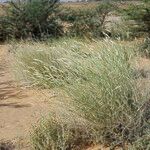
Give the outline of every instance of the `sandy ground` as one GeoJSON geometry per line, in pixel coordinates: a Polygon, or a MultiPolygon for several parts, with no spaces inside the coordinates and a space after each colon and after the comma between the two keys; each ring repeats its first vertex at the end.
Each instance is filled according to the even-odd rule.
{"type": "MultiPolygon", "coordinates": [[[[32,90],[26,89],[18,86],[13,79],[9,70],[9,54],[7,46],[0,46],[0,141],[7,141],[9,140],[13,142],[17,145],[15,149],[22,149],[26,150],[30,148],[28,143],[30,130],[32,129],[32,125],[36,124],[40,117],[48,114],[49,107],[49,103],[48,98],[45,94],[44,91],[32,90]]],[[[49,95],[53,95],[53,92],[49,91],[49,95]]]]}

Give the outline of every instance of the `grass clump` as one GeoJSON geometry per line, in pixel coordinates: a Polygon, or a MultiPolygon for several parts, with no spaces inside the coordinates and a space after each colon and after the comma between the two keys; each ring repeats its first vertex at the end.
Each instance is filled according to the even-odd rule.
{"type": "MultiPolygon", "coordinates": [[[[49,44],[35,43],[20,45],[17,46],[14,56],[16,60],[16,66],[18,67],[17,74],[19,77],[31,85],[45,88],[58,87],[67,93],[71,102],[69,107],[73,107],[72,112],[86,121],[86,126],[88,126],[85,131],[85,127],[78,128],[78,124],[69,126],[69,123],[63,123],[56,120],[55,121],[51,120],[45,123],[37,129],[36,128],[32,139],[34,143],[33,144],[35,149],[67,149],[71,142],[77,149],[75,141],[80,141],[82,136],[89,141],[94,143],[95,141],[107,143],[114,147],[120,144],[123,148],[126,142],[130,141],[134,141],[141,132],[140,128],[145,127],[145,125],[141,126],[140,121],[138,122],[139,109],[143,102],[136,88],[136,82],[131,63],[134,59],[134,48],[132,47],[114,42],[108,39],[102,41],[82,42],[77,40],[65,39],[66,40],[54,42],[49,44]],[[73,133],[77,131],[77,135],[73,133]],[[137,132],[139,134],[133,134],[137,132]]],[[[71,113],[69,117],[73,117],[71,113]]],[[[143,134],[145,134],[145,130],[143,134]]]]}
{"type": "Polygon", "coordinates": [[[145,57],[150,58],[150,38],[148,37],[146,38],[145,38],[142,44],[141,44],[139,48],[139,53],[143,56],[147,56],[145,57]]]}
{"type": "Polygon", "coordinates": [[[65,82],[70,83],[74,80],[72,79],[76,76],[79,76],[75,69],[78,67],[75,63],[76,62],[80,59],[81,61],[82,56],[80,55],[86,55],[86,51],[82,50],[80,52],[81,47],[84,47],[85,44],[82,42],[76,41],[69,39],[71,40],[66,40],[62,43],[61,44],[62,41],[55,42],[52,44],[33,43],[20,45],[17,46],[15,52],[16,53],[14,56],[16,60],[15,66],[16,70],[15,70],[17,78],[29,85],[35,86],[39,86],[45,88],[49,88],[58,86],[58,87],[62,86],[65,82]]]}
{"type": "Polygon", "coordinates": [[[43,120],[41,121],[39,126],[38,127],[34,127],[34,130],[31,135],[32,139],[31,141],[33,146],[33,149],[38,150],[65,150],[69,149],[80,150],[80,149],[90,145],[93,143],[93,138],[92,136],[86,128],[85,126],[83,129],[83,125],[81,128],[81,126],[69,125],[61,121],[58,117],[56,118],[53,117],[48,120],[43,120]]]}
{"type": "Polygon", "coordinates": [[[150,148],[150,141],[149,143],[150,139],[150,135],[148,134],[142,137],[139,137],[139,139],[133,143],[134,144],[130,146],[129,149],[130,150],[149,150],[150,148]]]}

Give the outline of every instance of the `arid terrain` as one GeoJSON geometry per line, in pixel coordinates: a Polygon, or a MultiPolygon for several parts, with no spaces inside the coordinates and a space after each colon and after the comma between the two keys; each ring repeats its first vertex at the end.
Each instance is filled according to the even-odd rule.
{"type": "Polygon", "coordinates": [[[58,1],[48,0],[31,0],[23,1],[19,0],[6,3],[0,3],[0,150],[149,150],[150,146],[150,45],[150,2],[147,0],[122,1],[118,0],[104,1],[74,2],[62,3],[58,1]]]}
{"type": "MultiPolygon", "coordinates": [[[[34,126],[43,115],[44,117],[48,114],[50,108],[50,104],[52,106],[56,102],[55,98],[55,94],[52,90],[50,91],[26,88],[22,86],[19,85],[12,75],[11,64],[10,59],[11,61],[11,54],[9,51],[9,46],[7,45],[1,45],[0,48],[0,141],[3,142],[11,141],[15,146],[15,150],[26,150],[30,149],[29,137],[31,129],[33,124],[34,126]]],[[[150,60],[145,58],[140,58],[142,59],[138,60],[137,66],[137,70],[143,70],[144,73],[145,71],[146,78],[141,80],[139,80],[139,88],[141,88],[141,93],[145,92],[149,93],[149,87],[148,89],[150,82],[150,60]]],[[[102,146],[97,146],[89,149],[96,150],[102,146]]]]}
{"type": "MultiPolygon", "coordinates": [[[[33,90],[27,89],[19,86],[13,79],[12,75],[10,71],[10,65],[8,47],[6,46],[1,45],[0,48],[0,141],[11,141],[18,145],[18,149],[23,149],[27,150],[28,145],[26,145],[29,137],[29,132],[32,127],[32,125],[36,123],[41,116],[44,115],[44,116],[48,113],[49,105],[48,101],[43,91],[33,90]]],[[[49,91],[50,95],[52,95],[51,91],[50,93],[49,91]]]]}

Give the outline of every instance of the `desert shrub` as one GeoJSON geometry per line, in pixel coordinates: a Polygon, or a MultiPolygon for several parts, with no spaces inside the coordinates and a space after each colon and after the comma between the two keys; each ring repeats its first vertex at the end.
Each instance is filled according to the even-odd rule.
{"type": "Polygon", "coordinates": [[[127,19],[132,20],[136,21],[135,22],[134,24],[133,22],[132,31],[134,34],[134,36],[140,36],[144,34],[148,35],[149,37],[150,33],[150,9],[149,5],[150,7],[149,3],[143,3],[145,4],[137,5],[132,5],[126,9],[122,11],[127,17],[127,19]]]}
{"type": "MultiPolygon", "coordinates": [[[[58,42],[52,44],[52,46],[41,44],[37,44],[21,46],[17,47],[17,50],[15,56],[16,57],[21,74],[27,75],[29,77],[29,81],[34,85],[39,83],[44,86],[49,86],[53,80],[63,85],[64,86],[71,85],[70,90],[75,90],[73,94],[77,93],[78,94],[74,97],[83,96],[79,94],[87,94],[87,98],[84,99],[90,102],[90,96],[93,104],[92,107],[102,98],[96,97],[96,92],[99,96],[104,94],[105,103],[107,99],[109,105],[112,98],[116,99],[123,100],[121,110],[124,104],[126,106],[128,97],[125,93],[127,92],[131,97],[132,93],[128,93],[132,89],[132,77],[131,79],[132,72],[129,66],[128,59],[130,59],[130,50],[126,51],[125,47],[119,44],[114,43],[110,41],[95,42],[93,46],[89,44],[73,40],[68,40],[62,44],[58,42]],[[123,99],[121,93],[123,89],[123,99]],[[88,90],[83,92],[81,89],[88,90]],[[79,91],[75,88],[77,85],[79,91]],[[82,86],[86,86],[86,88],[82,88],[82,86]],[[107,93],[106,89],[111,93],[107,93]],[[114,94],[114,89],[116,90],[114,94]],[[110,97],[113,95],[115,97],[110,97]],[[95,89],[95,92],[92,90],[95,89]],[[91,94],[94,92],[95,94],[91,94]],[[47,81],[45,80],[50,79],[47,81]],[[42,80],[42,82],[39,81],[42,80]],[[77,80],[77,82],[74,81],[77,80]]],[[[100,107],[98,104],[98,110],[99,112],[100,107]]],[[[92,118],[97,116],[91,115],[92,118]]],[[[111,111],[111,108],[107,110],[111,111]]],[[[116,100],[116,104],[118,104],[116,100]]],[[[97,118],[98,120],[102,120],[97,118]]]]}
{"type": "MultiPolygon", "coordinates": [[[[85,42],[85,43],[81,41],[73,39],[64,39],[56,42],[50,43],[44,44],[46,43],[21,43],[17,45],[15,44],[13,48],[14,56],[16,60],[15,67],[18,78],[20,78],[32,84],[32,85],[36,85],[41,86],[47,88],[49,87],[58,85],[58,86],[62,85],[64,81],[68,83],[71,83],[73,78],[75,77],[77,78],[82,77],[82,71],[79,72],[77,69],[79,65],[75,63],[77,63],[82,62],[90,60],[91,52],[90,47],[92,47],[91,43],[85,42]]],[[[96,49],[100,49],[96,43],[95,43],[97,47],[93,47],[96,49]]],[[[99,42],[99,45],[104,45],[103,43],[99,42]]]]}
{"type": "Polygon", "coordinates": [[[109,14],[113,9],[114,11],[114,7],[112,4],[108,3],[102,3],[95,7],[94,6],[93,10],[89,9],[81,9],[77,10],[69,9],[65,9],[60,15],[60,16],[62,19],[62,20],[66,21],[71,24],[69,31],[69,35],[73,36],[88,37],[90,38],[95,37],[103,37],[107,34],[109,34],[109,31],[107,31],[106,26],[107,18],[109,14]]]}
{"type": "Polygon", "coordinates": [[[78,10],[76,10],[69,8],[60,8],[60,12],[57,14],[61,19],[62,20],[65,22],[67,22],[71,23],[75,21],[76,19],[78,10]]]}
{"type": "Polygon", "coordinates": [[[9,24],[7,23],[3,23],[6,21],[5,17],[1,17],[0,20],[0,41],[2,41],[2,42],[6,40],[11,37],[10,33],[12,33],[12,31],[9,27],[9,24]]]}
{"type": "Polygon", "coordinates": [[[131,28],[130,23],[126,20],[125,20],[122,18],[120,18],[120,22],[116,22],[111,24],[111,26],[109,30],[111,34],[111,38],[114,39],[126,40],[130,40],[133,39],[132,31],[131,28]]]}
{"type": "Polygon", "coordinates": [[[36,38],[43,38],[48,36],[54,36],[56,37],[62,34],[62,27],[59,20],[60,19],[56,17],[57,6],[58,8],[57,0],[27,0],[29,1],[14,2],[10,2],[9,5],[10,6],[6,5],[5,11],[6,11],[5,15],[0,19],[0,30],[1,36],[0,38],[1,40],[12,37],[17,38],[25,38],[29,37],[36,38]]]}
{"type": "Polygon", "coordinates": [[[129,22],[132,22],[130,26],[130,29],[132,37],[139,37],[143,36],[145,37],[144,42],[140,45],[138,49],[140,54],[140,55],[148,57],[150,56],[149,49],[150,39],[149,41],[150,33],[150,5],[149,1],[144,1],[146,2],[140,5],[131,5],[128,9],[127,8],[124,12],[127,17],[126,19],[131,21],[129,22]],[[133,22],[134,20],[134,24],[133,22]]]}

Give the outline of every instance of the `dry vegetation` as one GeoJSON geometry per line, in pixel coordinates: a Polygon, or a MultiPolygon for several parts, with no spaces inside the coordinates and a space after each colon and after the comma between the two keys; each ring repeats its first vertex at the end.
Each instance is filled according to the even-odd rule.
{"type": "MultiPolygon", "coordinates": [[[[19,83],[25,88],[33,89],[39,92],[45,90],[47,94],[46,95],[50,102],[49,116],[41,119],[33,127],[30,136],[30,140],[31,148],[35,150],[84,150],[103,149],[109,149],[113,150],[117,149],[128,150],[149,150],[150,146],[150,92],[149,88],[150,84],[150,61],[149,14],[149,3],[142,3],[145,5],[138,6],[142,2],[128,2],[100,3],[96,2],[84,3],[64,3],[59,7],[51,2],[49,7],[43,2],[33,1],[26,5],[11,5],[13,9],[8,14],[12,17],[6,16],[0,27],[2,37],[1,39],[6,41],[11,40],[10,44],[11,70],[15,77],[15,82],[19,83]],[[49,94],[52,89],[56,94],[51,101],[49,94]],[[62,24],[69,25],[64,33],[62,24]],[[8,26],[7,21],[14,22],[8,26]],[[44,14],[47,9],[46,17],[40,14],[44,14]],[[21,8],[21,13],[18,13],[18,8],[21,8]],[[137,5],[129,7],[133,3],[137,5]],[[37,13],[40,8],[41,13],[37,13]],[[116,18],[119,16],[119,22],[116,18]],[[140,11],[136,11],[137,7],[140,11]],[[131,22],[137,25],[130,24],[131,22]]],[[[1,142],[0,147],[7,145],[7,142],[1,142]]],[[[13,146],[9,141],[8,146],[13,146]]],[[[48,104],[40,104],[43,106],[48,104]]]]}
{"type": "MultiPolygon", "coordinates": [[[[39,127],[35,127],[35,130],[32,135],[32,140],[34,149],[66,149],[70,146],[70,149],[76,149],[93,144],[98,144],[99,142],[108,143],[113,147],[118,146],[118,143],[122,143],[122,147],[128,140],[134,141],[134,136],[138,137],[139,134],[137,130],[141,129],[143,133],[145,131],[144,127],[148,128],[147,124],[138,124],[142,121],[138,117],[139,113],[144,120],[145,113],[148,114],[148,108],[143,108],[142,110],[138,110],[139,107],[143,107],[145,103],[149,103],[148,99],[149,97],[148,91],[140,92],[145,86],[141,84],[141,79],[144,78],[141,70],[137,68],[136,63],[139,61],[136,49],[137,47],[132,44],[127,45],[127,42],[122,44],[119,41],[115,42],[109,40],[89,42],[72,39],[64,39],[50,44],[36,43],[22,43],[16,46],[15,54],[14,56],[16,61],[15,66],[16,72],[16,76],[20,77],[20,80],[28,85],[44,88],[50,88],[54,87],[66,93],[67,97],[69,97],[69,101],[64,101],[60,99],[61,103],[61,110],[56,109],[52,111],[52,118],[48,119],[48,121],[43,120],[39,127]],[[79,148],[76,144],[80,138],[82,142],[79,148]],[[47,139],[47,141],[41,141],[41,139],[47,139]],[[122,132],[120,128],[125,128],[122,132]],[[134,132],[138,133],[135,135],[134,132]]],[[[148,81],[147,76],[146,79],[148,81]]]]}
{"type": "Polygon", "coordinates": [[[70,8],[74,10],[81,9],[91,9],[96,7],[99,3],[100,2],[90,2],[88,3],[82,2],[78,3],[62,3],[61,7],[66,8],[70,8]]]}
{"type": "MultiPolygon", "coordinates": [[[[103,2],[69,2],[67,3],[62,3],[61,7],[66,8],[70,8],[75,10],[79,9],[77,10],[82,9],[91,9],[91,10],[101,3],[103,2]]],[[[113,4],[114,4],[121,8],[127,8],[131,5],[133,4],[138,5],[139,5],[143,2],[139,1],[130,1],[122,2],[124,1],[120,2],[114,1],[113,4]]]]}

